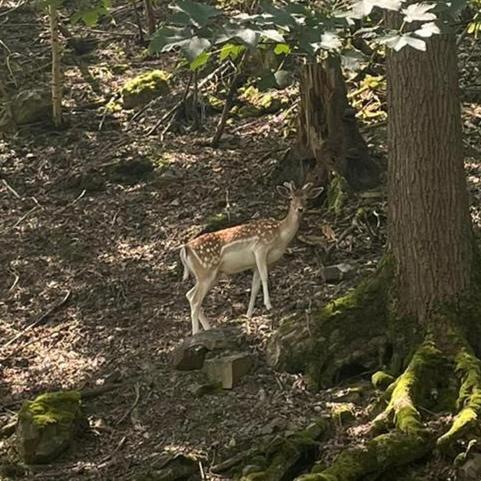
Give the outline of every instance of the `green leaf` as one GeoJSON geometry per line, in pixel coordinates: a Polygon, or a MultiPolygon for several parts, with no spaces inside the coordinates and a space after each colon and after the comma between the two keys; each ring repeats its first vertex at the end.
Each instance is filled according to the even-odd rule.
{"type": "Polygon", "coordinates": [[[403,9],[404,17],[404,22],[409,23],[416,21],[431,21],[436,20],[436,15],[428,11],[431,10],[436,6],[434,4],[417,3],[411,4],[405,9],[403,9]]]}
{"type": "Polygon", "coordinates": [[[279,70],[275,72],[274,76],[276,81],[277,87],[281,89],[285,88],[291,84],[292,82],[292,73],[286,70],[279,70]]]}
{"type": "Polygon", "coordinates": [[[222,14],[219,10],[212,6],[190,0],[177,0],[176,5],[173,7],[174,11],[181,12],[184,14],[183,18],[189,21],[193,25],[198,28],[204,27],[209,23],[211,19],[222,14]]]}
{"type": "Polygon", "coordinates": [[[276,30],[272,29],[268,29],[266,30],[262,30],[261,33],[262,37],[263,37],[268,40],[271,40],[275,42],[284,42],[284,37],[276,30]]]}
{"type": "Polygon", "coordinates": [[[245,51],[245,47],[241,45],[237,45],[230,43],[226,43],[222,48],[219,55],[219,59],[221,62],[227,59],[228,58],[232,58],[230,59],[234,60],[241,54],[244,49],[245,51]]]}
{"type": "Polygon", "coordinates": [[[190,64],[190,69],[193,71],[197,70],[201,70],[207,63],[211,55],[211,53],[206,51],[204,51],[193,61],[190,64]]]}
{"type": "Polygon", "coordinates": [[[235,33],[235,38],[239,39],[246,46],[250,48],[256,48],[259,42],[260,36],[259,32],[248,28],[242,28],[235,33]]]}
{"type": "Polygon", "coordinates": [[[267,70],[261,74],[259,79],[255,82],[257,87],[260,91],[264,91],[277,87],[277,81],[273,72],[269,70],[267,70]]]}
{"type": "Polygon", "coordinates": [[[354,50],[341,54],[341,65],[345,68],[352,71],[356,71],[360,69],[362,63],[366,62],[365,56],[359,52],[354,50]]]}
{"type": "Polygon", "coordinates": [[[172,27],[162,27],[154,33],[149,46],[149,51],[152,53],[156,53],[169,51],[176,47],[181,47],[189,43],[192,36],[191,30],[172,27]]]}
{"type": "Polygon", "coordinates": [[[287,55],[291,53],[291,49],[289,45],[286,43],[278,43],[275,47],[274,49],[274,53],[277,55],[281,55],[283,54],[287,55]]]}
{"type": "Polygon", "coordinates": [[[337,50],[341,48],[342,44],[342,43],[339,37],[335,33],[331,32],[326,32],[321,35],[321,39],[320,46],[322,49],[329,50],[337,50]]]}
{"type": "Polygon", "coordinates": [[[426,44],[423,40],[412,37],[410,34],[403,34],[401,35],[393,35],[385,37],[380,39],[381,43],[385,43],[389,47],[396,51],[400,51],[404,47],[409,45],[417,50],[426,51],[426,44]]]}
{"type": "Polygon", "coordinates": [[[422,24],[421,28],[414,31],[415,34],[424,38],[428,38],[435,34],[440,34],[441,32],[439,27],[433,22],[428,22],[430,23],[426,23],[422,24]]]}
{"type": "Polygon", "coordinates": [[[208,49],[210,48],[211,42],[207,39],[194,36],[187,42],[189,43],[184,44],[181,48],[186,57],[189,62],[194,62],[197,58],[199,56],[208,49]]]}

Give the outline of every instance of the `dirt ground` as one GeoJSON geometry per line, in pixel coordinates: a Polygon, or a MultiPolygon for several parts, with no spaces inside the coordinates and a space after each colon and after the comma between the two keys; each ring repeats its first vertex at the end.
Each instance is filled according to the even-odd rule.
{"type": "MultiPolygon", "coordinates": [[[[285,122],[283,112],[258,119],[237,120],[216,150],[207,145],[219,117],[208,116],[201,130],[149,135],[145,134],[183,92],[183,76],[175,80],[174,96],[132,120],[133,110],[105,115],[102,107],[128,78],[151,68],[173,69],[172,58],[147,58],[138,44],[131,11],[116,7],[114,17],[125,26],[101,25],[88,34],[98,42],[95,51],[65,66],[67,129],[57,131],[40,122],[0,141],[0,424],[7,422],[23,400],[50,390],[95,388],[113,382],[132,381],[126,387],[84,403],[91,429],[55,464],[30,472],[27,479],[131,480],[165,450],[197,455],[209,480],[220,479],[209,472],[209,467],[235,452],[275,434],[304,427],[329,409],[329,401],[341,399],[347,391],[342,387],[318,393],[309,392],[300,376],[276,373],[264,363],[265,343],[282,318],[294,312],[305,311],[307,323],[312,312],[350,287],[374,267],[381,254],[385,235],[384,197],[352,196],[342,215],[336,216],[320,206],[306,212],[299,237],[270,276],[273,310],[267,313],[259,296],[254,317],[248,321],[244,316],[249,298],[250,274],[242,274],[220,282],[210,293],[204,307],[216,326],[239,325],[244,333],[245,347],[255,355],[256,369],[233,390],[202,397],[194,396],[192,390],[203,381],[201,372],[177,372],[169,366],[170,352],[191,330],[186,294],[191,282],[183,283],[178,247],[203,230],[213,217],[227,211],[237,220],[268,216],[281,217],[287,206],[276,194],[272,173],[283,149],[293,138],[283,135],[285,122]],[[331,285],[322,280],[321,268],[343,261],[357,267],[353,279],[331,285]],[[156,169],[134,178],[122,172],[122,164],[148,159],[156,169]],[[360,207],[379,214],[379,223],[352,225],[352,219],[360,207]]],[[[35,10],[21,8],[14,11],[9,3],[0,9],[0,36],[10,51],[11,72],[7,74],[8,84],[33,85],[48,79],[49,54],[46,19],[35,10]]],[[[479,225],[479,145],[480,103],[465,102],[467,164],[473,200],[473,219],[479,225]]],[[[464,85],[472,85],[481,57],[481,49],[461,56],[464,85]]],[[[327,460],[339,445],[359,438],[362,429],[343,432],[326,451],[327,460]]],[[[364,132],[382,150],[384,126],[364,132]]],[[[361,420],[371,392],[356,408],[361,420]]],[[[442,467],[443,477],[424,479],[450,479],[442,467]]]]}

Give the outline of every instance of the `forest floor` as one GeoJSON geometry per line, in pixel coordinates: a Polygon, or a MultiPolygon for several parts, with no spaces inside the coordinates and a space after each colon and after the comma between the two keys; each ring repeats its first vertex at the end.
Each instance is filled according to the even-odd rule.
{"type": "MultiPolygon", "coordinates": [[[[185,127],[173,133],[147,135],[147,131],[184,92],[183,76],[175,77],[173,95],[133,120],[134,110],[122,110],[104,115],[103,105],[134,75],[153,68],[173,69],[172,59],[147,57],[137,40],[131,9],[116,8],[113,16],[123,29],[107,23],[90,30],[88,35],[98,43],[89,55],[67,55],[74,60],[65,67],[67,129],[56,131],[42,121],[0,141],[0,425],[9,421],[21,402],[47,390],[96,388],[110,383],[134,380],[133,384],[84,403],[91,430],[56,463],[30,473],[27,479],[131,480],[165,450],[193,454],[201,461],[207,480],[226,479],[209,473],[209,467],[241,449],[269,440],[273,435],[302,428],[329,411],[331,402],[350,399],[346,385],[317,393],[309,392],[301,376],[274,372],[265,362],[264,347],[283,317],[304,310],[307,323],[312,312],[357,283],[362,276],[373,270],[382,252],[385,236],[384,195],[351,195],[339,216],[321,206],[307,210],[298,237],[281,263],[269,274],[274,309],[267,314],[259,297],[253,319],[245,319],[251,276],[244,273],[220,282],[210,293],[204,307],[216,326],[237,325],[242,329],[247,349],[256,357],[256,369],[232,390],[201,397],[192,394],[196,385],[203,382],[202,373],[174,371],[170,365],[171,350],[192,331],[185,294],[191,283],[183,283],[178,248],[228,209],[234,219],[284,215],[286,204],[276,196],[272,171],[292,140],[283,111],[260,118],[236,119],[216,149],[208,145],[219,116],[207,116],[200,130],[194,132],[185,127]],[[322,267],[339,263],[355,266],[355,274],[348,280],[332,284],[322,281],[322,267]],[[129,175],[122,166],[146,160],[156,168],[141,175],[129,175]],[[49,310],[68,296],[67,300],[53,312],[49,310]],[[355,217],[361,207],[367,215],[355,217]]],[[[9,50],[8,85],[32,86],[48,78],[49,52],[46,18],[28,7],[11,11],[9,4],[0,9],[0,36],[9,50]]],[[[481,86],[476,74],[481,66],[481,49],[468,38],[461,59],[463,87],[478,91],[478,99],[464,102],[467,166],[473,201],[473,220],[480,226],[481,151],[478,134],[481,122],[481,86]]],[[[326,461],[341,445],[361,440],[362,427],[341,430],[325,449],[326,461]]],[[[386,126],[363,127],[364,135],[382,152],[386,126]]],[[[425,470],[420,479],[450,479],[450,467],[436,461],[438,467],[425,470]]],[[[374,392],[368,389],[353,408],[360,421],[374,392]]],[[[367,384],[370,373],[351,382],[367,384]]]]}

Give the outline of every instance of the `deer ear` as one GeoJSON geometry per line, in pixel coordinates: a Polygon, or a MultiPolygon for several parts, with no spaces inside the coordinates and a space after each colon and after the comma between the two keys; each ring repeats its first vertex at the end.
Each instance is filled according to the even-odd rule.
{"type": "Polygon", "coordinates": [[[322,187],[312,188],[310,189],[307,194],[307,197],[311,199],[318,197],[324,190],[324,187],[320,186],[322,187]]]}
{"type": "Polygon", "coordinates": [[[282,196],[280,197],[289,198],[291,197],[291,193],[289,188],[285,185],[281,185],[276,187],[277,192],[282,196]]]}

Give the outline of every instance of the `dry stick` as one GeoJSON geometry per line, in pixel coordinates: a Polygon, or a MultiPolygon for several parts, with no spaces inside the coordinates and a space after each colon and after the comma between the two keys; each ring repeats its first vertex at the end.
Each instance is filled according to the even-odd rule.
{"type": "Polygon", "coordinates": [[[14,290],[17,285],[19,281],[19,276],[16,272],[12,271],[12,275],[13,274],[15,278],[13,284],[11,286],[8,291],[10,292],[14,290]]]}
{"type": "Polygon", "coordinates": [[[5,186],[13,195],[19,199],[23,199],[22,198],[15,189],[8,184],[8,182],[4,179],[2,179],[2,182],[5,186]]]}
{"type": "Polygon", "coordinates": [[[83,189],[81,193],[70,203],[54,212],[54,214],[58,214],[63,212],[70,207],[71,207],[77,203],[81,198],[83,198],[86,192],[86,189],[83,189]]]}
{"type": "Polygon", "coordinates": [[[29,341],[19,346],[14,349],[8,354],[2,358],[2,361],[8,360],[9,358],[13,357],[16,353],[37,342],[47,338],[59,332],[67,327],[66,325],[61,325],[51,330],[44,335],[37,336],[29,341]]]}
{"type": "Polygon", "coordinates": [[[240,61],[233,78],[227,95],[220,120],[217,129],[213,138],[210,145],[216,148],[222,135],[225,127],[232,104],[233,98],[235,93],[237,89],[239,77],[241,72],[241,68],[247,56],[245,53],[244,54],[240,61]]]}
{"type": "Polygon", "coordinates": [[[50,32],[51,36],[52,62],[52,95],[53,117],[54,126],[59,127],[62,122],[62,83],[60,59],[60,45],[58,25],[58,14],[57,7],[52,3],[49,7],[50,32]]]}
{"type": "Polygon", "coordinates": [[[32,208],[25,214],[19,219],[18,218],[17,222],[11,227],[14,228],[21,224],[27,217],[40,208],[40,206],[38,205],[36,205],[32,208]]]}
{"type": "MultiPolygon", "coordinates": [[[[163,115],[156,124],[147,131],[146,136],[150,135],[157,130],[158,127],[167,119],[172,115],[176,113],[178,109],[182,106],[186,99],[189,91],[193,76],[191,74],[183,96],[181,100],[174,105],[167,113],[163,115]]],[[[163,130],[162,135],[166,133],[166,129],[163,130]]],[[[170,124],[167,125],[170,127],[170,124]]]]}
{"type": "Polygon", "coordinates": [[[22,337],[29,331],[40,324],[45,321],[45,319],[64,305],[65,305],[70,297],[72,291],[68,290],[63,299],[56,303],[34,321],[30,324],[22,331],[16,335],[11,339],[1,346],[1,349],[3,349],[15,342],[22,337]]]}
{"type": "Polygon", "coordinates": [[[122,423],[133,411],[137,405],[139,401],[140,397],[140,388],[138,383],[134,384],[134,388],[136,396],[132,405],[126,412],[116,423],[118,425],[122,423]]]}
{"type": "Polygon", "coordinates": [[[139,33],[139,38],[141,43],[143,44],[144,42],[144,36],[140,17],[137,6],[137,0],[131,0],[132,3],[134,8],[135,16],[139,33]]]}

